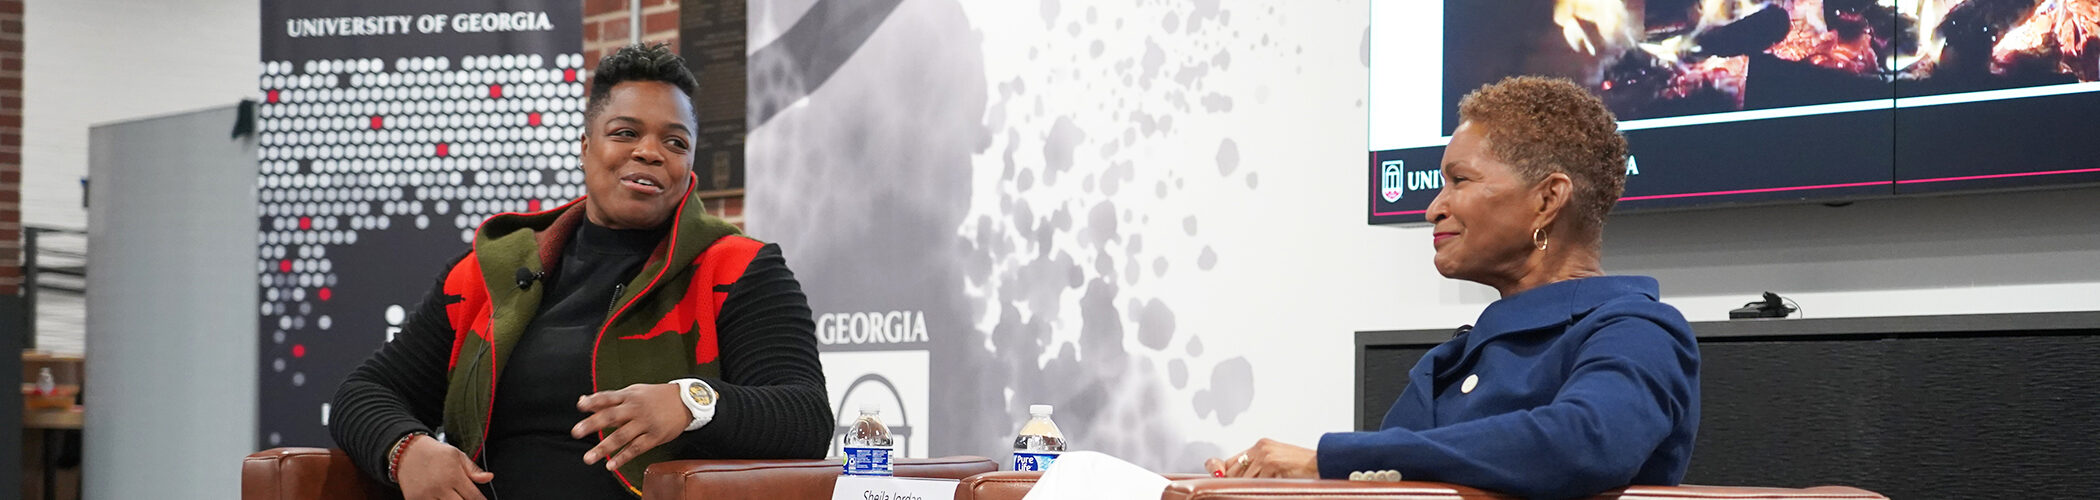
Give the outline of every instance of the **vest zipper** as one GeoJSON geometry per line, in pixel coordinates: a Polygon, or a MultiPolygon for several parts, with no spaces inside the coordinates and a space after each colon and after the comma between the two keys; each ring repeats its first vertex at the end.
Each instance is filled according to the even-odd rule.
{"type": "MultiPolygon", "coordinates": [[[[612,314],[616,312],[620,302],[621,294],[624,288],[624,283],[616,283],[611,296],[611,301],[608,307],[608,315],[612,314]]],[[[611,318],[608,317],[608,323],[611,318]]]]}

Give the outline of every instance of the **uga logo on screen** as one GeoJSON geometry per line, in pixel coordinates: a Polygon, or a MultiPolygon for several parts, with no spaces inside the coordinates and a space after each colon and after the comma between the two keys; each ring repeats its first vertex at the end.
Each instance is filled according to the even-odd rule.
{"type": "Polygon", "coordinates": [[[1381,193],[1384,200],[1389,203],[1397,202],[1403,197],[1404,193],[1403,187],[1404,161],[1400,160],[1391,160],[1381,163],[1381,193]]]}

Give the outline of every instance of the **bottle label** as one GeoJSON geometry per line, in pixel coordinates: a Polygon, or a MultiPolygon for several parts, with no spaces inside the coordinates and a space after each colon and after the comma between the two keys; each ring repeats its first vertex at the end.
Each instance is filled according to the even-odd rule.
{"type": "Polygon", "coordinates": [[[888,447],[879,447],[847,446],[842,449],[844,474],[859,476],[893,476],[892,463],[892,449],[888,447]]]}
{"type": "Polygon", "coordinates": [[[1055,452],[1026,452],[1018,451],[1013,454],[1012,471],[1045,471],[1051,467],[1060,454],[1055,452]]]}

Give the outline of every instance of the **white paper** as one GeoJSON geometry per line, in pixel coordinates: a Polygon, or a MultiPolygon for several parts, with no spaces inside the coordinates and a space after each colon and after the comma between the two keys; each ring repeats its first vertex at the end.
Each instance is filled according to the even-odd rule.
{"type": "Polygon", "coordinates": [[[879,476],[840,476],[835,484],[831,500],[952,500],[959,481],[944,479],[906,478],[879,476]]]}
{"type": "Polygon", "coordinates": [[[1134,464],[1097,452],[1068,452],[1060,456],[1026,496],[1023,500],[1157,500],[1169,483],[1168,479],[1134,464]]]}

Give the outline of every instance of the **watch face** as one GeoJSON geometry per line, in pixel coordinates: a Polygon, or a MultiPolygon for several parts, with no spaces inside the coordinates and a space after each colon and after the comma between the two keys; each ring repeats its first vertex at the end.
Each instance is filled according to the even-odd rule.
{"type": "Polygon", "coordinates": [[[711,405],[714,400],[714,396],[711,390],[702,384],[695,383],[687,385],[687,397],[698,405],[705,406],[711,405]]]}

